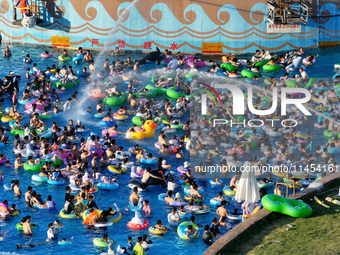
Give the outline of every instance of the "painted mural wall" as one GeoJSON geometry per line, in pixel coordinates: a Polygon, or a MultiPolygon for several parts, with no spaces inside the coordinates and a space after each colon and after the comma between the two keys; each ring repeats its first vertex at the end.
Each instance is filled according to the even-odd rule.
{"type": "MultiPolygon", "coordinates": [[[[320,41],[338,41],[340,34],[340,18],[335,15],[340,15],[340,1],[314,0],[310,1],[313,7],[313,12],[308,24],[301,27],[301,33],[279,33],[271,34],[267,33],[267,9],[266,0],[137,0],[121,18],[118,22],[120,16],[132,1],[122,0],[28,0],[32,5],[36,5],[43,23],[33,28],[28,28],[13,24],[13,0],[1,0],[0,11],[0,33],[4,41],[20,42],[52,45],[52,36],[59,36],[70,37],[70,47],[103,48],[105,44],[110,48],[119,47],[128,50],[152,50],[157,46],[163,49],[186,52],[202,52],[202,42],[211,42],[222,43],[223,52],[252,52],[259,48],[271,51],[280,50],[285,50],[298,47],[310,48],[318,46],[320,41]],[[317,17],[321,14],[325,17],[317,17]]],[[[20,11],[16,10],[18,17],[21,17],[20,11]]]]}

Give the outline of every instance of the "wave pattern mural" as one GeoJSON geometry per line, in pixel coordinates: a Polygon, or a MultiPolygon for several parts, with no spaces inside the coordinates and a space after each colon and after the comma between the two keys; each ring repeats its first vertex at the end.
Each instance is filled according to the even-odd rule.
{"type": "Polygon", "coordinates": [[[87,48],[91,47],[93,39],[98,39],[98,43],[94,44],[91,48],[103,48],[105,43],[112,48],[118,46],[126,49],[141,50],[152,50],[155,46],[186,52],[200,52],[202,48],[202,42],[222,42],[224,52],[251,52],[258,48],[273,51],[301,47],[308,48],[317,47],[319,41],[332,41],[339,40],[340,34],[339,17],[328,17],[340,14],[340,5],[338,1],[320,1],[319,10],[313,9],[313,13],[324,15],[325,17],[309,19],[309,24],[303,25],[301,33],[286,33],[268,34],[266,23],[267,6],[265,0],[209,0],[138,0],[114,31],[110,30],[115,26],[119,16],[128,6],[133,1],[113,0],[69,0],[37,1],[42,22],[39,26],[30,29],[13,24],[13,11],[12,1],[2,0],[0,6],[0,30],[3,40],[28,43],[51,44],[51,36],[70,36],[71,46],[75,47],[82,46],[87,48]]]}

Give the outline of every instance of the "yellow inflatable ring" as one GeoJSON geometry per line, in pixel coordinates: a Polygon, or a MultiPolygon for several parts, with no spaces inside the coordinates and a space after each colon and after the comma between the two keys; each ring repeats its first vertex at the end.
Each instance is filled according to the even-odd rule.
{"type": "Polygon", "coordinates": [[[64,213],[64,209],[62,209],[59,214],[60,217],[69,219],[73,219],[77,218],[77,215],[73,212],[70,214],[66,214],[64,213]]]}
{"type": "Polygon", "coordinates": [[[116,166],[110,165],[112,166],[108,166],[108,168],[107,168],[110,172],[120,174],[125,173],[127,170],[127,168],[121,168],[120,170],[115,167],[116,166]]]}
{"type": "Polygon", "coordinates": [[[162,225],[162,228],[164,228],[164,230],[161,230],[152,226],[153,227],[149,227],[149,232],[160,235],[164,234],[168,232],[168,230],[166,226],[162,225]]]}

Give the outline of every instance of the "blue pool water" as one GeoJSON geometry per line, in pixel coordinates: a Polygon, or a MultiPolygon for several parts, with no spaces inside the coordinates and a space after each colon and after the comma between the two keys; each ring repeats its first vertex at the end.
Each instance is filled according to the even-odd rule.
{"type": "MultiPolygon", "coordinates": [[[[12,191],[6,191],[0,186],[0,201],[6,199],[10,204],[15,203],[21,211],[19,216],[11,218],[11,220],[0,223],[3,231],[9,230],[8,234],[0,244],[0,252],[27,254],[82,254],[86,253],[99,254],[103,251],[93,245],[92,240],[106,233],[122,247],[127,245],[127,237],[132,236],[134,240],[146,233],[155,244],[147,254],[202,254],[207,247],[201,240],[186,241],[179,238],[175,228],[163,236],[151,235],[148,230],[138,231],[133,231],[127,228],[127,224],[133,216],[133,212],[123,216],[121,221],[103,231],[96,231],[85,228],[80,219],[63,219],[59,217],[59,210],[63,207],[64,199],[64,188],[66,184],[60,187],[56,187],[46,184],[31,183],[31,173],[21,169],[17,171],[12,168],[8,169],[2,166],[6,179],[2,183],[7,183],[13,179],[19,179],[22,192],[26,193],[26,187],[30,185],[44,198],[50,194],[57,203],[57,212],[48,212],[26,207],[23,197],[19,199],[14,198],[12,191]],[[58,239],[65,237],[69,240],[73,235],[75,243],[71,246],[59,246],[56,241],[38,247],[25,250],[15,250],[16,243],[24,244],[43,242],[46,238],[47,224],[58,218],[64,226],[58,239]],[[33,236],[27,237],[15,229],[15,225],[26,215],[32,215],[32,222],[37,224],[41,227],[35,230],[33,236]]],[[[24,76],[27,66],[32,68],[32,64],[24,64],[22,60],[27,53],[31,54],[34,63],[38,63],[38,69],[44,69],[54,63],[62,66],[57,57],[62,53],[62,49],[52,49],[48,47],[29,45],[14,44],[10,46],[13,56],[9,59],[0,58],[0,77],[2,78],[11,71],[15,71],[16,75],[22,75],[20,98],[22,94],[22,89],[27,82],[24,76]],[[48,59],[41,58],[39,54],[46,50],[52,52],[54,56],[48,59]]],[[[95,194],[97,204],[102,210],[112,206],[116,202],[122,211],[128,204],[128,197],[132,190],[125,185],[130,181],[130,173],[117,177],[121,184],[119,189],[114,191],[100,191],[95,194]]],[[[315,56],[318,52],[322,57],[317,58],[317,64],[311,67],[306,71],[312,76],[322,78],[328,78],[334,75],[333,65],[340,60],[339,48],[321,49],[310,51],[315,56]]],[[[149,200],[152,208],[152,215],[146,219],[154,226],[159,218],[167,224],[167,215],[172,208],[156,199],[158,194],[164,192],[161,188],[153,187],[150,192],[143,192],[143,198],[149,200]]],[[[65,125],[71,117],[75,122],[79,118],[84,125],[99,136],[104,128],[97,126],[98,119],[89,116],[81,116],[75,109],[64,114],[61,118],[44,121],[49,127],[54,120],[59,124],[65,125]]],[[[158,150],[153,146],[157,140],[157,135],[151,139],[138,141],[138,144],[158,157],[158,150]]],[[[68,89],[69,94],[59,96],[63,102],[77,89],[80,94],[79,98],[83,98],[84,94],[88,93],[84,79],[79,87],[68,89]]],[[[189,155],[186,150],[184,160],[177,160],[174,155],[170,155],[165,158],[175,171],[178,166],[183,165],[184,161],[189,160],[189,155]]],[[[147,85],[151,75],[150,70],[154,69],[156,65],[147,65],[143,70],[139,78],[143,81],[141,87],[147,85]]],[[[214,207],[209,215],[196,216],[197,222],[203,225],[211,223],[211,219],[216,216],[214,207]]],[[[212,198],[216,196],[218,191],[222,191],[222,187],[211,187],[209,184],[206,188],[206,203],[212,198]]],[[[137,142],[127,140],[121,135],[117,143],[127,149],[137,142]]],[[[12,163],[16,157],[12,152],[12,146],[10,145],[0,151],[5,154],[12,163]]],[[[125,132],[131,125],[131,117],[126,121],[119,123],[119,130],[125,132]]],[[[85,109],[90,105],[94,110],[97,103],[89,98],[78,109],[85,109]]],[[[231,209],[238,205],[229,198],[225,198],[232,203],[226,208],[231,209]]],[[[141,53],[132,53],[132,60],[141,58],[141,53]]],[[[73,68],[77,71],[83,68],[84,62],[73,68]]],[[[318,137],[315,142],[325,142],[324,137],[318,137]]],[[[275,76],[282,76],[284,72],[275,72],[275,76]]],[[[20,105],[17,111],[24,111],[24,106],[20,105]]],[[[5,47],[3,43],[0,47],[1,55],[5,47]]],[[[9,106],[9,101],[5,100],[4,108],[9,106]]],[[[111,62],[117,57],[108,56],[111,62]]],[[[317,130],[313,130],[313,135],[317,137],[317,130]]],[[[189,120],[188,115],[180,121],[189,120]]],[[[93,52],[94,59],[99,52],[93,52]]],[[[128,55],[120,57],[125,60],[128,55]]],[[[228,183],[230,179],[226,179],[224,183],[228,183]]],[[[112,107],[114,113],[117,107],[112,107]]],[[[66,65],[74,64],[70,61],[66,65]]],[[[177,131],[178,137],[182,134],[177,131]]],[[[23,123],[28,123],[27,118],[23,123]]],[[[222,229],[223,234],[227,231],[222,229]]],[[[268,72],[268,76],[273,75],[268,72]]],[[[102,172],[108,174],[106,170],[102,172]]],[[[102,66],[102,62],[98,66],[102,66]]]]}

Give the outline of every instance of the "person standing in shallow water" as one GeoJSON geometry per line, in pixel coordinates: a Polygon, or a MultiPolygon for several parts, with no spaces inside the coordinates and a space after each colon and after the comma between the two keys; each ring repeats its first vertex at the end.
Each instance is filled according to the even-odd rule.
{"type": "Polygon", "coordinates": [[[3,51],[3,55],[6,59],[6,57],[11,57],[12,53],[11,55],[11,49],[10,51],[9,46],[6,46],[5,49],[4,53],[3,51]]]}

